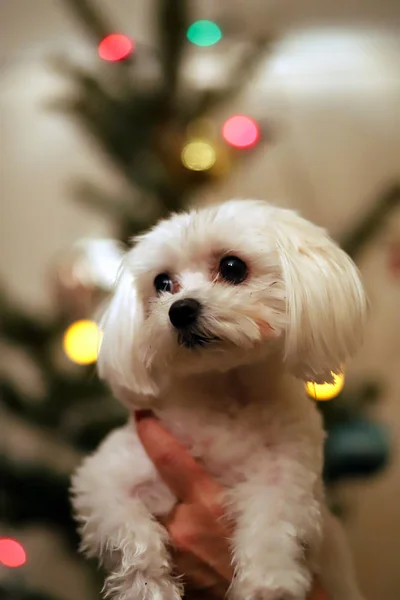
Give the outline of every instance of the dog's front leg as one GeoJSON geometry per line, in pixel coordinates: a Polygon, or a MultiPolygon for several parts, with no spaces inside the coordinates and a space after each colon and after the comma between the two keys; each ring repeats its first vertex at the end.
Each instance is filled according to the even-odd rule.
{"type": "Polygon", "coordinates": [[[97,556],[109,573],[105,585],[106,596],[119,600],[181,600],[181,588],[171,575],[171,563],[167,547],[168,537],[166,530],[156,521],[152,514],[167,514],[176,501],[160,479],[140,443],[132,424],[121,429],[112,432],[93,455],[86,458],[73,477],[73,504],[82,537],[82,548],[88,556],[97,556]]]}
{"type": "Polygon", "coordinates": [[[251,471],[251,475],[246,481],[239,484],[231,492],[232,511],[236,520],[236,528],[233,538],[233,557],[235,565],[235,576],[231,591],[231,598],[235,600],[305,600],[311,585],[311,576],[306,557],[308,548],[317,549],[321,535],[321,507],[318,499],[319,476],[294,448],[277,448],[270,448],[268,453],[258,457],[258,463],[251,471]]]}

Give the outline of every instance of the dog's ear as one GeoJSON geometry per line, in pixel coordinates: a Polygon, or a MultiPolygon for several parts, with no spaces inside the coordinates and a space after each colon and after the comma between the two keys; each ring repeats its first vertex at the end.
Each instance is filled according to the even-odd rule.
{"type": "Polygon", "coordinates": [[[142,395],[155,395],[158,390],[150,375],[149,369],[145,363],[144,354],[141,350],[142,325],[144,320],[144,313],[143,306],[136,292],[133,276],[123,264],[118,277],[114,293],[100,321],[100,328],[103,334],[97,364],[100,377],[108,382],[115,395],[125,402],[130,393],[142,395]]]}
{"type": "Polygon", "coordinates": [[[280,211],[276,228],[277,242],[286,293],[286,303],[288,320],[285,341],[285,360],[294,374],[302,379],[319,383],[332,382],[332,374],[341,372],[345,360],[357,350],[362,340],[366,311],[366,299],[357,269],[350,257],[331,240],[324,229],[316,226],[290,211],[280,211]]]}

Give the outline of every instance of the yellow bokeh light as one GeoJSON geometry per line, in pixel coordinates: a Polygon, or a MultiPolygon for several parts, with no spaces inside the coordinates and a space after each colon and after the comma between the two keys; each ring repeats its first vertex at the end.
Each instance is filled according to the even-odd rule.
{"type": "Polygon", "coordinates": [[[198,171],[202,171],[210,169],[214,164],[216,160],[216,152],[214,147],[208,142],[204,140],[192,140],[183,148],[181,158],[185,167],[191,170],[198,171]]]}
{"type": "Polygon", "coordinates": [[[87,365],[96,361],[102,337],[102,333],[95,322],[90,320],[81,320],[73,323],[69,326],[64,335],[63,342],[63,347],[65,352],[69,359],[75,363],[82,365],[87,365]]]}
{"type": "Polygon", "coordinates": [[[307,382],[305,386],[308,396],[318,401],[326,401],[331,399],[335,397],[340,393],[343,388],[344,384],[344,374],[333,374],[334,378],[334,382],[332,383],[317,384],[313,382],[307,382]]]}

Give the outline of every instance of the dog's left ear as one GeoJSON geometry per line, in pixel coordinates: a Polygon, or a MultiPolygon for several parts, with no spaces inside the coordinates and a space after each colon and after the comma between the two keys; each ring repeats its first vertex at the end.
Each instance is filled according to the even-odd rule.
{"type": "Polygon", "coordinates": [[[319,383],[332,382],[332,374],[341,372],[345,360],[357,350],[362,341],[366,312],[366,299],[357,269],[350,257],[331,240],[325,230],[312,224],[291,211],[278,211],[276,227],[277,244],[286,292],[286,301],[288,321],[285,342],[285,360],[294,374],[302,379],[319,383]]]}
{"type": "Polygon", "coordinates": [[[159,389],[150,374],[150,370],[146,362],[141,342],[142,328],[144,317],[144,310],[138,296],[132,273],[126,266],[122,265],[114,293],[100,321],[100,327],[103,333],[103,337],[100,348],[97,366],[100,377],[108,382],[114,394],[122,401],[126,403],[130,394],[147,396],[155,395],[159,389]]]}

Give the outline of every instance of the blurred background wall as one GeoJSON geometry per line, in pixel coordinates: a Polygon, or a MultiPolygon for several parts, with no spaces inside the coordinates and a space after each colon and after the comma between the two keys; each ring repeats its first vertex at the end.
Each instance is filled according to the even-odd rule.
{"type": "MultiPolygon", "coordinates": [[[[247,113],[266,125],[261,149],[232,165],[227,176],[194,192],[190,202],[209,202],[234,196],[266,198],[301,211],[303,215],[328,228],[336,236],[344,235],[365,215],[388,186],[400,181],[400,4],[395,0],[336,1],[296,0],[200,1],[189,2],[192,18],[207,18],[224,23],[244,43],[267,33],[274,40],[241,92],[212,113],[216,125],[234,113],[247,113]]],[[[91,67],[98,59],[94,45],[62,0],[0,0],[0,117],[1,281],[16,301],[38,315],[46,316],[56,310],[51,281],[55,258],[82,237],[104,238],[116,236],[117,226],[106,214],[74,201],[70,182],[80,176],[92,179],[106,190],[125,188],[120,174],[104,152],[71,119],[49,108],[50,100],[67,94],[69,84],[50,67],[48,57],[63,53],[91,67]]],[[[390,427],[393,444],[391,463],[383,473],[371,479],[339,484],[334,492],[344,502],[350,501],[347,527],[362,585],[368,600],[394,600],[400,597],[400,507],[400,452],[395,441],[400,434],[400,271],[400,212],[397,207],[358,257],[372,308],[366,344],[353,365],[353,376],[373,375],[386,381],[382,399],[371,414],[390,427]]],[[[58,547],[50,531],[39,536],[31,563],[34,581],[42,588],[63,598],[90,598],[85,578],[58,547]],[[48,559],[58,551],[65,557],[55,564],[52,576],[46,574],[48,559]],[[71,573],[76,573],[69,590],[71,573]]],[[[156,2],[152,0],[101,0],[102,5],[120,29],[143,45],[154,43],[156,2]]],[[[230,69],[229,56],[223,47],[204,56],[186,56],[181,73],[196,88],[219,86],[230,69]]],[[[6,437],[21,452],[21,437],[6,437]]],[[[16,422],[15,430],[26,432],[16,422]]]]}

